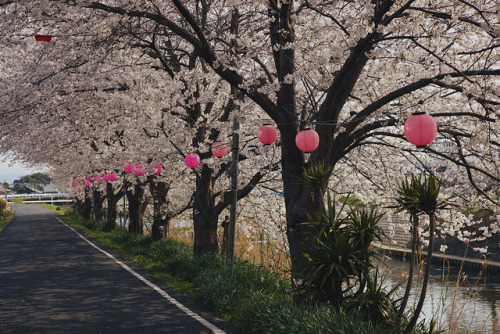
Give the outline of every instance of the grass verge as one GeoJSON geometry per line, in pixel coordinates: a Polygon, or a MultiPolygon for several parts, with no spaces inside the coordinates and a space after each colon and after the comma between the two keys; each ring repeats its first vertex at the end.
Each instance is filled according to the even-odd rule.
{"type": "Polygon", "coordinates": [[[12,216],[4,218],[0,218],[0,232],[2,232],[2,231],[12,220],[14,216],[12,214],[12,216]]]}
{"type": "MultiPolygon", "coordinates": [[[[294,333],[313,334],[322,333],[326,334],[347,333],[385,334],[394,333],[391,329],[367,321],[358,313],[335,312],[330,309],[312,306],[298,306],[287,291],[289,287],[287,282],[279,279],[276,275],[264,268],[239,259],[235,259],[234,278],[230,280],[230,268],[227,260],[213,255],[194,257],[190,246],[171,240],[154,241],[149,237],[128,234],[119,229],[109,232],[102,232],[103,223],[86,221],[74,212],[66,214],[65,219],[67,223],[82,230],[85,234],[99,241],[103,247],[124,255],[129,260],[134,261],[146,268],[150,273],[175,290],[190,297],[193,302],[207,306],[243,333],[260,333],[285,334],[294,333]]],[[[426,333],[425,328],[421,327],[413,333],[426,333]]]]}

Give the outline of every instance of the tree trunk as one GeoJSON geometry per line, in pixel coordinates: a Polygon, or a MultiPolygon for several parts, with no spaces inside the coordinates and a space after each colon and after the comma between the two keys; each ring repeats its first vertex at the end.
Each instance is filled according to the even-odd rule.
{"type": "Polygon", "coordinates": [[[97,221],[101,221],[102,219],[102,202],[103,204],[102,198],[103,192],[98,189],[94,188],[92,191],[92,201],[94,220],[97,221]]]}
{"type": "Polygon", "coordinates": [[[75,206],[77,211],[79,214],[79,215],[83,217],[84,207],[84,203],[81,199],[77,198],[76,198],[75,202],[75,206]]]}
{"type": "Polygon", "coordinates": [[[150,183],[150,188],[153,198],[153,202],[154,218],[152,228],[152,240],[160,240],[168,237],[169,227],[171,216],[166,210],[167,199],[167,195],[169,188],[168,184],[165,182],[154,182],[152,179],[150,183]]]}
{"type": "Polygon", "coordinates": [[[123,191],[119,190],[115,195],[112,184],[109,181],[106,186],[107,200],[107,210],[106,223],[104,227],[104,231],[109,231],[113,230],[116,226],[117,210],[117,204],[119,199],[123,197],[123,191]]]}
{"type": "Polygon", "coordinates": [[[92,203],[92,201],[89,195],[89,190],[87,187],[85,190],[85,196],[83,208],[82,215],[83,218],[89,220],[91,219],[92,203]]]}
{"type": "Polygon", "coordinates": [[[196,182],[196,188],[194,197],[193,208],[194,242],[194,255],[199,256],[208,253],[218,253],[217,225],[218,221],[218,214],[214,214],[214,203],[215,199],[213,194],[212,175],[212,171],[207,165],[203,165],[201,172],[201,175],[197,173],[196,182]]]}
{"type": "Polygon", "coordinates": [[[139,182],[135,182],[137,183],[133,186],[133,190],[127,191],[127,196],[129,207],[129,224],[128,229],[130,233],[142,235],[143,233],[143,227],[144,201],[144,194],[145,190],[143,184],[139,182]]]}
{"type": "MultiPolygon", "coordinates": [[[[313,237],[315,233],[315,229],[308,227],[304,222],[310,222],[310,218],[319,212],[325,212],[324,197],[326,188],[323,184],[317,195],[310,186],[304,184],[300,179],[304,179],[305,176],[304,171],[305,165],[303,152],[298,149],[296,145],[282,145],[282,175],[286,210],[287,230],[286,232],[289,246],[291,263],[292,285],[295,279],[299,279],[303,270],[303,266],[306,260],[304,253],[307,240],[313,237]]],[[[279,129],[282,137],[282,142],[293,141],[297,133],[297,128],[292,125],[288,125],[279,129]]]]}

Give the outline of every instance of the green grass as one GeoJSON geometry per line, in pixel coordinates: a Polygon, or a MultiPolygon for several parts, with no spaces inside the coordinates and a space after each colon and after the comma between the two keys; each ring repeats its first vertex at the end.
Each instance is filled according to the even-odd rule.
{"type": "Polygon", "coordinates": [[[12,214],[12,216],[4,218],[0,218],[0,232],[11,222],[14,216],[12,214]]]}
{"type": "Polygon", "coordinates": [[[231,322],[233,326],[243,333],[279,333],[330,334],[343,333],[390,334],[391,330],[367,321],[358,313],[335,312],[327,308],[311,306],[298,306],[287,291],[290,291],[289,282],[281,280],[269,270],[239,259],[235,259],[234,280],[230,279],[230,269],[228,261],[218,256],[208,255],[194,258],[191,247],[182,243],[170,240],[152,241],[150,237],[127,234],[124,238],[122,229],[116,229],[108,233],[102,231],[103,223],[90,222],[83,219],[75,212],[66,214],[65,219],[67,223],[82,230],[88,236],[95,239],[105,248],[110,249],[141,265],[161,281],[178,292],[190,297],[191,301],[208,307],[223,319],[231,322]]]}
{"type": "Polygon", "coordinates": [[[60,206],[50,204],[42,203],[42,207],[43,206],[48,209],[54,211],[60,215],[64,215],[68,209],[65,209],[60,206]]]}

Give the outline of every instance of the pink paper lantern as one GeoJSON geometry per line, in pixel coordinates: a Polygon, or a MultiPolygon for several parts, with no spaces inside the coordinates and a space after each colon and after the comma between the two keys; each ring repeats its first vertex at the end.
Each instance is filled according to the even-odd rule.
{"type": "Polygon", "coordinates": [[[266,125],[261,126],[258,131],[258,138],[260,142],[266,145],[268,145],[274,142],[277,138],[277,130],[274,126],[266,124],[266,125]]]}
{"type": "Polygon", "coordinates": [[[72,187],[76,187],[76,186],[75,182],[72,182],[72,187]]]}
{"type": "Polygon", "coordinates": [[[89,181],[87,181],[85,185],[86,187],[90,187],[91,186],[91,182],[89,181]]]}
{"type": "Polygon", "coordinates": [[[201,160],[200,159],[199,155],[193,152],[189,153],[191,154],[186,155],[185,159],[185,163],[189,168],[193,169],[197,167],[200,163],[201,160]]]}
{"type": "Polygon", "coordinates": [[[82,191],[81,187],[80,189],[79,187],[77,190],[78,193],[81,193],[82,191]]]}
{"type": "Polygon", "coordinates": [[[102,181],[101,175],[100,177],[99,175],[95,177],[95,181],[98,182],[102,181]]]}
{"type": "Polygon", "coordinates": [[[81,183],[82,181],[80,179],[76,179],[76,183],[81,183]]]}
{"type": "Polygon", "coordinates": [[[117,180],[117,177],[115,173],[111,173],[107,175],[109,176],[108,177],[109,181],[111,181],[112,182],[117,180]]]}
{"type": "Polygon", "coordinates": [[[134,171],[135,167],[136,166],[132,163],[130,163],[124,167],[124,171],[128,174],[132,173],[134,171]]]}
{"type": "Polygon", "coordinates": [[[110,175],[107,174],[103,175],[102,179],[104,182],[108,182],[109,180],[109,176],[110,175]]]}
{"type": "Polygon", "coordinates": [[[162,171],[162,165],[157,165],[156,167],[155,165],[151,171],[154,175],[157,175],[161,173],[162,171]]]}
{"type": "Polygon", "coordinates": [[[92,181],[93,179],[93,177],[92,176],[88,176],[86,177],[87,181],[92,181]]]}
{"type": "Polygon", "coordinates": [[[211,151],[213,155],[219,158],[223,157],[227,152],[228,150],[227,146],[225,143],[218,141],[216,142],[214,142],[211,147],[211,151]]]}
{"type": "Polygon", "coordinates": [[[298,133],[296,137],[296,144],[298,148],[302,151],[307,153],[313,151],[318,147],[319,143],[319,136],[316,131],[308,129],[309,130],[304,130],[298,133]]]}
{"type": "Polygon", "coordinates": [[[406,139],[411,143],[417,146],[417,148],[421,148],[425,147],[431,143],[435,138],[437,134],[437,124],[433,117],[424,112],[419,112],[414,114],[406,120],[404,126],[404,131],[406,139]]]}
{"type": "Polygon", "coordinates": [[[145,171],[141,170],[135,170],[134,172],[137,176],[141,176],[145,174],[145,171]]]}

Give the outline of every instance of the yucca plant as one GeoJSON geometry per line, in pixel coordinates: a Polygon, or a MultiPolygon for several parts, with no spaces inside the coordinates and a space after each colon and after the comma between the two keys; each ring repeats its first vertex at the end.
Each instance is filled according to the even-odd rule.
{"type": "Polygon", "coordinates": [[[347,310],[356,309],[366,316],[367,318],[375,323],[383,324],[388,328],[394,328],[394,325],[397,320],[399,311],[398,309],[399,299],[395,299],[395,293],[399,286],[398,284],[389,291],[385,291],[385,278],[379,276],[378,267],[374,273],[368,276],[367,284],[362,294],[350,300],[346,307],[347,310]]]}
{"type": "Polygon", "coordinates": [[[363,292],[366,286],[372,266],[372,259],[376,254],[374,248],[370,246],[373,241],[380,240],[383,233],[378,224],[382,217],[374,208],[370,209],[356,207],[349,210],[351,211],[343,216],[341,214],[344,210],[346,204],[342,204],[338,211],[335,206],[335,202],[327,191],[327,208],[326,213],[317,215],[311,218],[316,224],[317,236],[307,244],[305,255],[308,261],[304,269],[303,279],[299,289],[307,302],[329,304],[338,310],[349,303],[350,299],[360,296],[363,292]]]}
{"type": "Polygon", "coordinates": [[[406,285],[405,292],[402,298],[400,306],[399,314],[396,320],[396,327],[399,327],[407,305],[411,290],[416,256],[418,245],[418,241],[419,211],[417,207],[416,195],[414,191],[414,185],[421,181],[412,175],[411,179],[405,178],[401,183],[397,192],[397,197],[395,198],[396,204],[391,208],[396,208],[398,212],[406,211],[410,214],[411,234],[411,249],[410,264],[408,276],[408,280],[406,285]]]}
{"type": "MultiPolygon", "coordinates": [[[[426,294],[430,269],[431,260],[433,251],[434,233],[435,216],[438,211],[444,209],[448,206],[448,201],[439,199],[440,187],[440,183],[433,175],[427,174],[418,178],[413,176],[410,183],[406,181],[402,183],[402,187],[400,187],[400,195],[396,200],[401,209],[409,211],[414,217],[413,236],[415,237],[412,241],[412,255],[416,247],[417,239],[415,233],[418,226],[418,220],[414,219],[420,214],[426,214],[429,218],[429,240],[427,256],[424,271],[422,286],[418,303],[411,319],[404,332],[406,334],[410,333],[416,324],[418,317],[422,309],[426,294]]],[[[400,314],[405,310],[402,308],[400,314]]],[[[404,306],[406,305],[403,300],[404,306]]]]}

